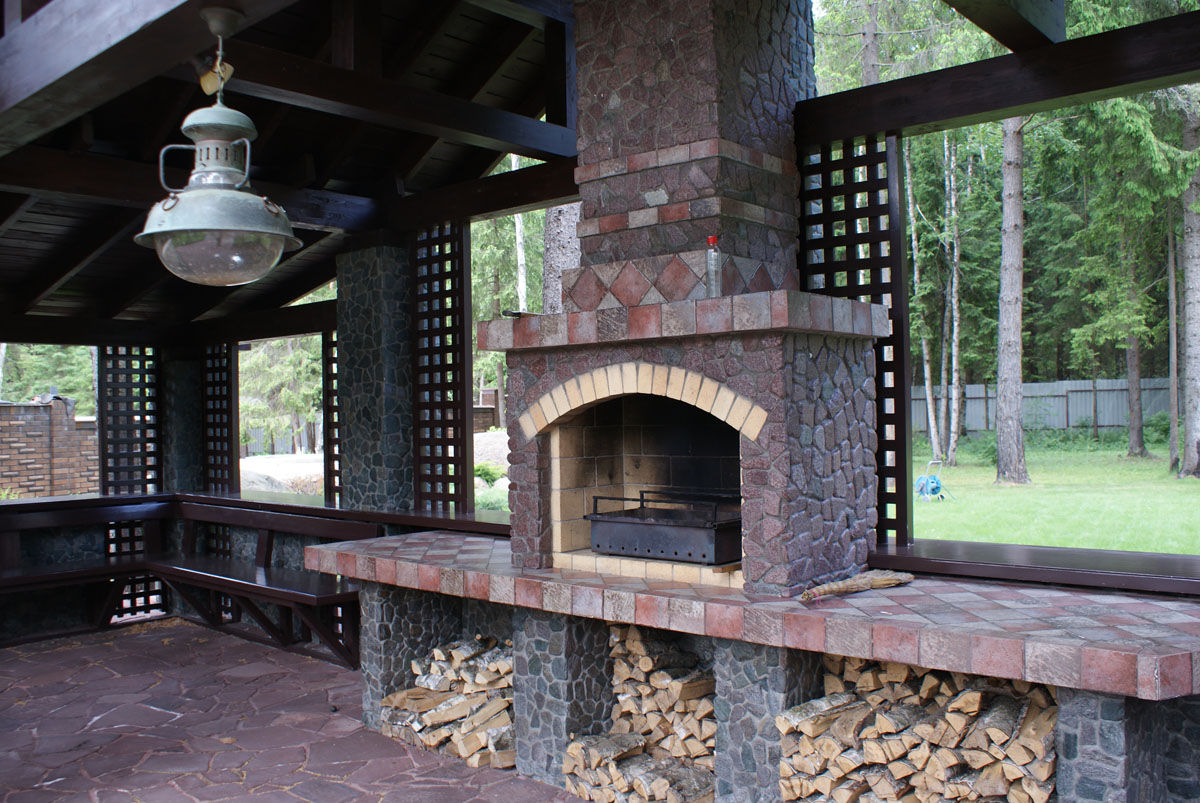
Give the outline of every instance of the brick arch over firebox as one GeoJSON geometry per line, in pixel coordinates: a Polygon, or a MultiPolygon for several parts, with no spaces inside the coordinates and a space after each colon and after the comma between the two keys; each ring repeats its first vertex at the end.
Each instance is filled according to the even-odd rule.
{"type": "Polygon", "coordinates": [[[552,389],[533,402],[518,421],[524,436],[528,439],[546,431],[556,422],[577,410],[606,399],[633,393],[661,396],[681,401],[709,413],[731,426],[753,442],[757,440],[767,419],[766,410],[724,384],[691,370],[640,361],[627,361],[606,366],[567,380],[552,389]]]}

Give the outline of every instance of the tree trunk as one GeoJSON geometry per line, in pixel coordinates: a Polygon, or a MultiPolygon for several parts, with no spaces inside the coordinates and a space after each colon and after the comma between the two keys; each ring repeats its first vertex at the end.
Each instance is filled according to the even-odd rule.
{"type": "MultiPolygon", "coordinates": [[[[1183,236],[1182,251],[1184,286],[1183,291],[1184,350],[1183,360],[1184,392],[1184,444],[1180,471],[1181,475],[1200,476],[1200,212],[1194,210],[1200,199],[1200,168],[1193,175],[1183,195],[1183,236]]],[[[1194,150],[1200,147],[1200,114],[1194,105],[1186,108],[1182,147],[1187,150],[1194,150]]]]}
{"type": "Polygon", "coordinates": [[[940,369],[940,379],[938,405],[938,422],[941,439],[940,447],[944,455],[948,444],[949,418],[948,414],[949,376],[950,304],[949,298],[951,287],[948,281],[943,292],[943,310],[941,334],[940,369]]]}
{"type": "MultiPolygon", "coordinates": [[[[515,231],[515,242],[517,269],[517,296],[518,310],[524,312],[528,310],[527,295],[527,268],[524,241],[524,218],[522,213],[516,213],[514,217],[515,231]]],[[[515,154],[510,154],[510,167],[515,171],[519,169],[519,157],[515,154]]]]}
{"type": "MultiPolygon", "coordinates": [[[[927,421],[927,433],[930,441],[933,460],[940,460],[943,456],[941,451],[934,406],[930,351],[923,309],[918,302],[914,307],[914,315],[920,335],[927,421]]],[[[916,208],[911,176],[910,142],[905,138],[903,148],[907,209],[911,243],[913,286],[914,298],[919,297],[921,280],[920,267],[919,241],[916,226],[916,208]]]]}
{"type": "Polygon", "coordinates": [[[1168,408],[1169,422],[1169,463],[1171,472],[1179,469],[1178,421],[1178,358],[1177,339],[1178,335],[1176,287],[1176,253],[1173,214],[1169,213],[1167,226],[1168,242],[1167,274],[1168,280],[1168,358],[1169,392],[1168,408]]]}
{"type": "Polygon", "coordinates": [[[580,216],[581,202],[577,202],[547,209],[544,234],[543,281],[543,314],[562,313],[562,276],[564,271],[578,268],[580,264],[580,247],[577,231],[580,216]]]}
{"type": "MultiPolygon", "coordinates": [[[[1130,333],[1126,338],[1126,361],[1128,420],[1128,457],[1143,457],[1148,456],[1144,440],[1144,426],[1141,389],[1141,373],[1140,336],[1130,333]]],[[[1120,259],[1125,268],[1129,282],[1128,289],[1128,298],[1131,308],[1137,308],[1139,292],[1137,284],[1136,267],[1128,255],[1126,242],[1122,239],[1120,259]]]]}
{"type": "Polygon", "coordinates": [[[960,357],[960,285],[961,243],[958,216],[957,162],[958,143],[952,142],[949,149],[948,173],[950,194],[949,198],[951,235],[951,288],[950,292],[951,312],[951,383],[950,418],[946,459],[947,465],[956,465],[956,455],[959,436],[962,390],[962,377],[960,357]]]}
{"type": "Polygon", "coordinates": [[[1030,483],[1025,461],[1022,416],[1022,320],[1023,270],[1023,121],[1019,116],[1003,119],[1002,210],[1000,284],[998,310],[997,411],[997,482],[1016,483],[1030,483]]]}
{"type": "Polygon", "coordinates": [[[863,32],[863,43],[861,61],[861,71],[862,85],[867,86],[877,83],[879,79],[879,69],[878,10],[877,3],[873,0],[863,0],[862,4],[866,19],[863,32]]]}

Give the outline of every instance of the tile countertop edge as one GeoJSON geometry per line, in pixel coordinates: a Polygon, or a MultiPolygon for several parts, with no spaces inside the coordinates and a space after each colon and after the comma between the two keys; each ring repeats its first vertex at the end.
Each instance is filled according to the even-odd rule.
{"type": "MultiPolygon", "coordinates": [[[[509,566],[474,569],[429,560],[417,561],[380,554],[389,544],[403,545],[406,535],[378,539],[307,546],[304,551],[305,568],[358,580],[585,617],[781,647],[902,663],[933,669],[1027,681],[1155,701],[1200,694],[1200,637],[1193,648],[1112,644],[1070,636],[983,630],[968,623],[948,624],[906,621],[853,608],[821,609],[827,601],[804,603],[792,598],[722,599],[723,593],[701,586],[665,582],[651,592],[621,589],[625,577],[552,569],[525,569],[509,566]],[[989,651],[975,660],[974,647],[989,651]],[[1130,677],[1113,677],[1124,668],[1130,677]]],[[[441,538],[489,542],[497,539],[447,533],[441,538]]],[[[937,578],[951,584],[967,578],[937,578]]],[[[1098,593],[1099,589],[1079,589],[1079,594],[1098,593]]]]}

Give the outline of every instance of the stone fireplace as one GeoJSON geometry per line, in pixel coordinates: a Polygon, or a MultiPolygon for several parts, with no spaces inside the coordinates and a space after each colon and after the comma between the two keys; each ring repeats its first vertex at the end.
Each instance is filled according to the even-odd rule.
{"type": "Polygon", "coordinates": [[[652,334],[616,328],[600,336],[571,323],[579,312],[481,323],[480,348],[507,351],[513,561],[523,567],[591,568],[608,573],[728,585],[740,579],[747,591],[790,595],[810,585],[842,577],[863,568],[876,519],[875,431],[873,338],[887,331],[886,310],[869,304],[785,290],[643,306],[657,315],[659,326],[652,334]],[[635,496],[638,490],[683,485],[735,490],[741,496],[742,534],[741,578],[728,577],[731,572],[685,564],[588,555],[589,523],[583,517],[595,496],[635,496]]]}
{"type": "Polygon", "coordinates": [[[787,594],[853,573],[863,567],[876,522],[874,339],[890,332],[885,308],[800,292],[798,188],[792,108],[811,91],[811,5],[805,0],[753,5],[717,0],[669,7],[650,1],[578,0],[575,5],[579,98],[577,180],[581,194],[580,263],[562,270],[562,313],[480,324],[479,348],[507,352],[513,562],[527,568],[559,567],[740,587],[759,593],[787,594]],[[639,490],[687,484],[740,495],[742,540],[740,565],[712,568],[589,554],[589,522],[583,518],[596,496],[635,496],[639,490]],[[600,434],[615,426],[643,438],[633,451],[600,434]],[[654,443],[646,452],[644,435],[678,425],[675,443],[654,443]],[[708,280],[708,237],[717,236],[716,281],[708,280]],[[697,476],[675,476],[690,462],[697,476]],[[616,425],[616,413],[640,416],[616,425]]]}

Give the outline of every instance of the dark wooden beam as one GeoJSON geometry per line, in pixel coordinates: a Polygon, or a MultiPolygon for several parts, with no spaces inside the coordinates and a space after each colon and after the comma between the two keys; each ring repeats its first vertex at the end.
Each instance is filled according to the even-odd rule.
{"type": "Polygon", "coordinates": [[[511,18],[540,29],[544,27],[547,20],[574,23],[573,1],[569,0],[467,0],[470,4],[498,15],[511,18]]]}
{"type": "Polygon", "coordinates": [[[443,0],[443,2],[425,4],[424,9],[414,13],[406,25],[400,41],[390,49],[385,59],[384,72],[385,77],[394,79],[408,72],[419,59],[426,48],[445,32],[453,18],[457,15],[462,4],[462,0],[443,0]]]}
{"type": "Polygon", "coordinates": [[[17,223],[25,213],[39,200],[36,195],[28,194],[19,194],[1,193],[0,198],[0,237],[17,223]]]}
{"type": "Polygon", "coordinates": [[[161,341],[165,332],[164,327],[143,322],[35,315],[0,315],[0,342],[30,343],[68,345],[118,345],[134,343],[155,343],[161,341]]]}
{"type": "MultiPolygon", "coordinates": [[[[0,154],[11,152],[150,79],[200,51],[213,47],[212,37],[198,12],[201,3],[191,0],[54,0],[0,39],[0,143],[0,154]]],[[[295,0],[241,0],[238,4],[249,26],[290,5],[295,0]]]]}
{"type": "MultiPolygon", "coordinates": [[[[88,154],[72,154],[40,146],[27,146],[0,159],[0,191],[38,194],[50,198],[91,201],[146,210],[166,196],[159,184],[156,165],[88,154]]],[[[319,230],[364,230],[376,226],[378,207],[373,199],[317,190],[295,188],[255,181],[254,188],[285,208],[291,222],[295,227],[319,230]]],[[[168,169],[167,180],[173,186],[182,186],[187,180],[187,171],[168,169]]]]}
{"type": "MultiPolygon", "coordinates": [[[[511,23],[491,39],[485,51],[480,53],[466,71],[456,78],[448,93],[452,95],[473,101],[477,100],[492,80],[512,64],[518,53],[536,34],[535,30],[523,24],[511,23]]],[[[406,184],[428,161],[439,138],[418,136],[402,148],[396,161],[396,174],[406,184]]],[[[550,120],[557,124],[566,125],[559,120],[550,120]]]]}
{"type": "Polygon", "coordinates": [[[549,163],[411,195],[394,203],[389,211],[389,220],[392,226],[404,230],[410,230],[434,222],[455,219],[483,219],[575,201],[579,199],[579,191],[574,179],[575,160],[559,159],[549,163]]]}
{"type": "Polygon", "coordinates": [[[380,79],[270,49],[235,41],[227,44],[228,59],[238,67],[228,90],[399,130],[414,131],[474,146],[521,154],[542,159],[576,155],[574,131],[509,112],[380,79]]]}
{"type": "Polygon", "coordinates": [[[576,50],[573,23],[553,20],[547,22],[545,32],[546,84],[546,120],[576,130],[578,95],[576,76],[576,50]]]}
{"type": "Polygon", "coordinates": [[[932,132],[1164,88],[1200,80],[1200,12],[1192,12],[1027,51],[803,101],[796,105],[797,143],[816,144],[861,135],[892,131],[908,135],[932,132]]]}
{"type": "Polygon", "coordinates": [[[337,277],[335,259],[331,258],[314,263],[301,271],[274,285],[255,291],[245,289],[215,310],[220,317],[255,312],[265,312],[287,306],[337,277]]]}
{"type": "Polygon", "coordinates": [[[197,84],[181,85],[174,94],[171,100],[164,104],[158,123],[147,131],[140,150],[140,156],[143,161],[157,161],[160,150],[170,139],[181,123],[188,110],[197,105],[193,100],[201,91],[197,84]]]}
{"type": "Polygon", "coordinates": [[[72,236],[63,253],[55,253],[43,264],[36,266],[33,279],[13,293],[8,308],[19,314],[27,313],[55,292],[118,242],[131,237],[144,218],[141,212],[122,211],[104,217],[87,232],[78,236],[72,236]]]}
{"type": "Polygon", "coordinates": [[[171,342],[184,343],[205,343],[243,341],[310,334],[337,328],[336,301],[326,301],[226,317],[188,324],[173,331],[170,336],[171,342]]]}
{"type": "Polygon", "coordinates": [[[169,281],[170,275],[164,266],[159,262],[155,253],[147,250],[146,257],[122,277],[121,281],[115,285],[112,291],[94,299],[88,312],[95,317],[101,319],[109,319],[116,318],[141,299],[152,294],[169,281]]]}
{"type": "Polygon", "coordinates": [[[943,0],[948,4],[1011,51],[1018,52],[1062,41],[1066,38],[1064,0],[943,0]]]}
{"type": "Polygon", "coordinates": [[[332,0],[331,60],[334,66],[378,76],[381,72],[380,21],[380,0],[332,0]]]}

